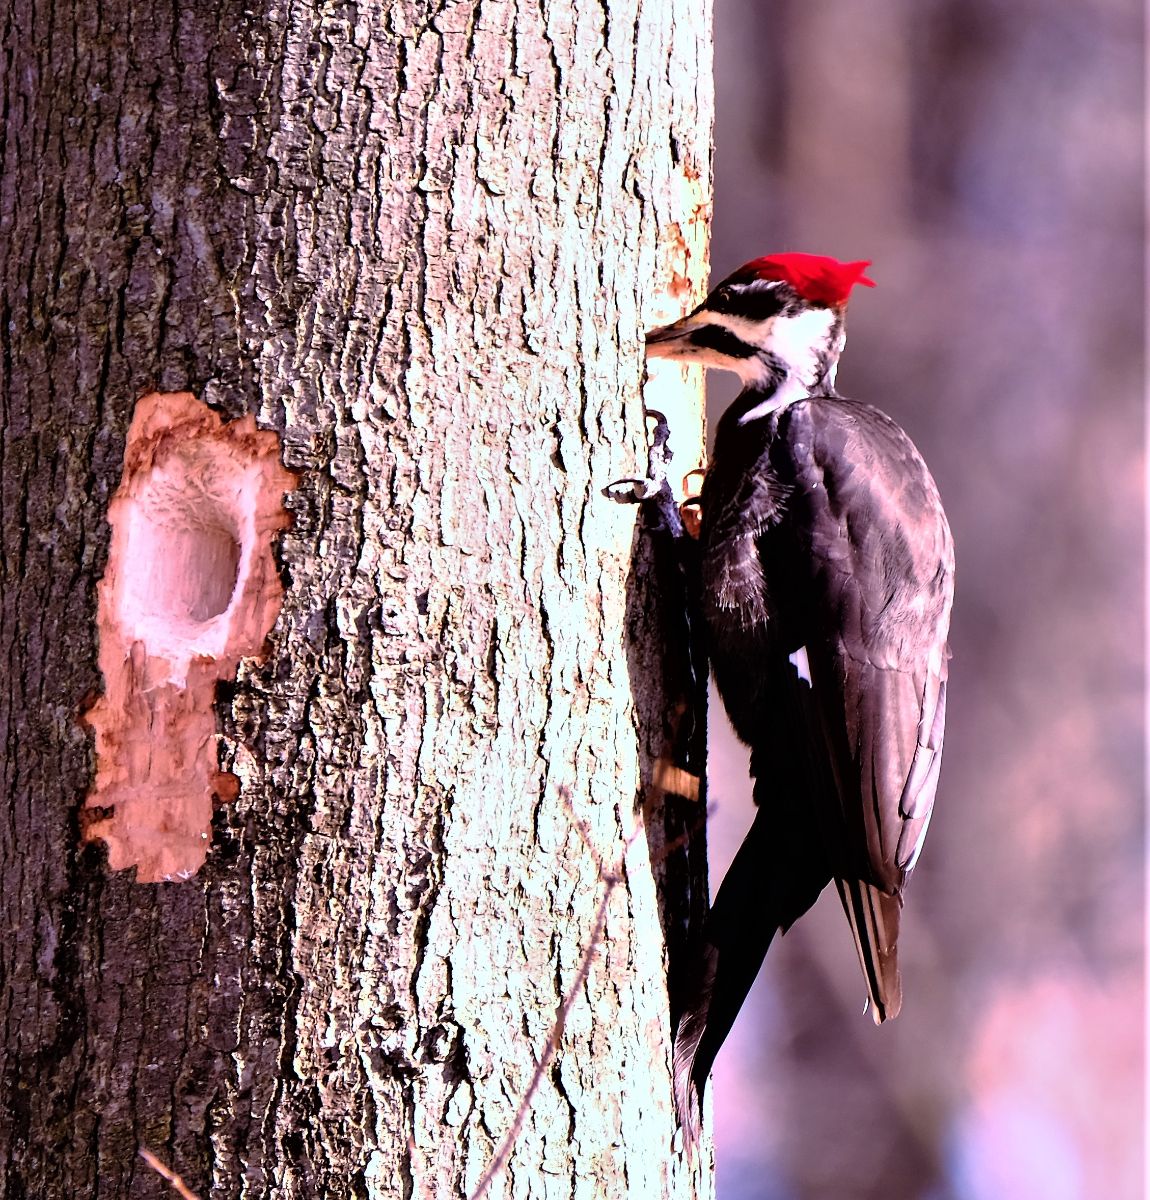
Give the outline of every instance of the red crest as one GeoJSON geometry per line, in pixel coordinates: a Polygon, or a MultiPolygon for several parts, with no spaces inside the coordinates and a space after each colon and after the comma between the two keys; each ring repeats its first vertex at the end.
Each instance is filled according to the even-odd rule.
{"type": "Polygon", "coordinates": [[[863,273],[870,264],[869,260],[845,263],[831,257],[804,253],[782,253],[754,259],[740,267],[726,282],[745,283],[755,279],[783,281],[790,285],[798,295],[809,301],[839,308],[846,304],[852,288],[858,284],[871,287],[876,285],[863,273]]]}

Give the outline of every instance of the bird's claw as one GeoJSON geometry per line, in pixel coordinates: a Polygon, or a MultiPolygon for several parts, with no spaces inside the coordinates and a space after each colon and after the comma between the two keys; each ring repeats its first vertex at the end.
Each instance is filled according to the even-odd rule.
{"type": "Polygon", "coordinates": [[[654,478],[617,480],[605,487],[602,494],[619,503],[642,503],[646,521],[651,529],[666,529],[675,539],[683,535],[683,520],[669,483],[664,475],[661,479],[654,478]]]}
{"type": "Polygon", "coordinates": [[[649,455],[656,455],[664,462],[669,462],[673,454],[666,448],[670,434],[669,425],[666,415],[660,410],[648,408],[644,410],[646,418],[655,420],[655,425],[651,433],[649,455]]]}
{"type": "Polygon", "coordinates": [[[645,478],[624,478],[608,484],[602,491],[606,497],[620,503],[639,503],[657,498],[665,489],[669,493],[667,481],[667,465],[674,455],[668,446],[670,433],[668,421],[664,413],[658,410],[647,409],[645,415],[656,422],[650,434],[648,453],[648,472],[645,478]]]}
{"type": "MultiPolygon", "coordinates": [[[[674,456],[669,444],[670,434],[669,422],[662,411],[648,408],[644,411],[647,419],[654,422],[649,436],[647,477],[643,478],[626,478],[615,481],[603,489],[603,494],[618,503],[644,503],[651,528],[667,530],[676,539],[684,534],[684,519],[667,478],[669,464],[674,456]]],[[[688,530],[692,537],[697,536],[697,530],[688,525],[688,530]]]]}

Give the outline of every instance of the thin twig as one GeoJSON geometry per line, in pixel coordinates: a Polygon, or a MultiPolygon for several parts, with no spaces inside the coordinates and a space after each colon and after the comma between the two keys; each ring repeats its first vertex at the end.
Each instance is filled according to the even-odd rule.
{"type": "Polygon", "coordinates": [[[169,1183],[172,1187],[183,1200],[199,1200],[198,1196],[185,1184],[181,1177],[146,1148],[140,1147],[138,1153],[147,1165],[169,1183]]]}
{"type": "MultiPolygon", "coordinates": [[[[575,978],[560,1004],[556,1018],[527,1088],[518,1106],[511,1126],[505,1134],[482,1177],[471,1195],[469,1200],[481,1200],[503,1169],[525,1123],[534,1095],[559,1047],[567,1017],[589,973],[592,961],[599,948],[606,923],[609,903],[614,890],[623,880],[623,870],[627,854],[642,830],[639,823],[626,839],[618,868],[608,871],[593,843],[588,825],[574,812],[569,789],[560,787],[559,795],[580,838],[595,864],[604,889],[597,908],[592,933],[583,952],[575,978]]],[[[698,830],[692,830],[664,846],[664,855],[676,849],[698,830]]]]}
{"type": "MultiPolygon", "coordinates": [[[[561,785],[558,789],[558,794],[568,815],[570,821],[578,834],[585,849],[594,863],[598,874],[601,879],[605,880],[612,874],[606,870],[602,859],[594,843],[590,829],[586,823],[575,811],[570,789],[565,785],[561,785]]],[[[628,850],[634,838],[637,828],[628,840],[626,848],[628,850]]]]}
{"type": "Polygon", "coordinates": [[[608,904],[613,890],[620,880],[616,877],[607,880],[607,885],[598,905],[595,924],[590,941],[584,952],[574,982],[561,1003],[556,1019],[528,1086],[519,1104],[512,1124],[501,1141],[487,1168],[469,1200],[481,1200],[494,1180],[502,1171],[525,1122],[534,1096],[558,1048],[569,1012],[589,972],[592,959],[597,951],[606,922],[608,904]]]}

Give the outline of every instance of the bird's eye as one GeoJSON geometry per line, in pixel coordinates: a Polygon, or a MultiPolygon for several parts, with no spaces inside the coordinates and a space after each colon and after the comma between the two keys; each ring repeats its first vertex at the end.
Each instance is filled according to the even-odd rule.
{"type": "Polygon", "coordinates": [[[732,300],[734,296],[733,289],[728,286],[721,286],[714,294],[714,300],[723,305],[729,304],[732,300]]]}

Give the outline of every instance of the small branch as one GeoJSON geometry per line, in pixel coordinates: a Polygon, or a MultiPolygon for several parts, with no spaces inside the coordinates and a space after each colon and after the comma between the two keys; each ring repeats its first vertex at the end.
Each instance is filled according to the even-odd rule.
{"type": "Polygon", "coordinates": [[[595,923],[590,941],[584,952],[573,984],[561,1003],[556,1019],[528,1086],[519,1104],[513,1121],[469,1200],[480,1200],[503,1169],[526,1120],[533,1098],[558,1048],[569,1012],[589,972],[592,959],[597,951],[606,922],[608,904],[614,887],[621,881],[617,876],[606,880],[606,888],[598,906],[595,923]]]}
{"type": "MultiPolygon", "coordinates": [[[[604,890],[597,907],[591,936],[583,952],[575,978],[560,1004],[556,1018],[525,1092],[518,1106],[513,1120],[469,1200],[482,1200],[493,1182],[501,1173],[522,1130],[534,1096],[559,1047],[567,1017],[589,973],[592,961],[599,948],[605,928],[610,900],[615,888],[623,882],[626,856],[643,828],[639,824],[626,839],[618,867],[609,871],[595,848],[588,825],[575,813],[568,788],[560,788],[560,797],[579,836],[595,865],[604,890]]],[[[697,826],[663,848],[664,855],[672,852],[697,832],[697,826]]]]}
{"type": "Polygon", "coordinates": [[[198,1196],[185,1184],[182,1178],[146,1148],[140,1147],[138,1153],[148,1166],[170,1184],[175,1192],[184,1200],[199,1200],[198,1196]]]}

